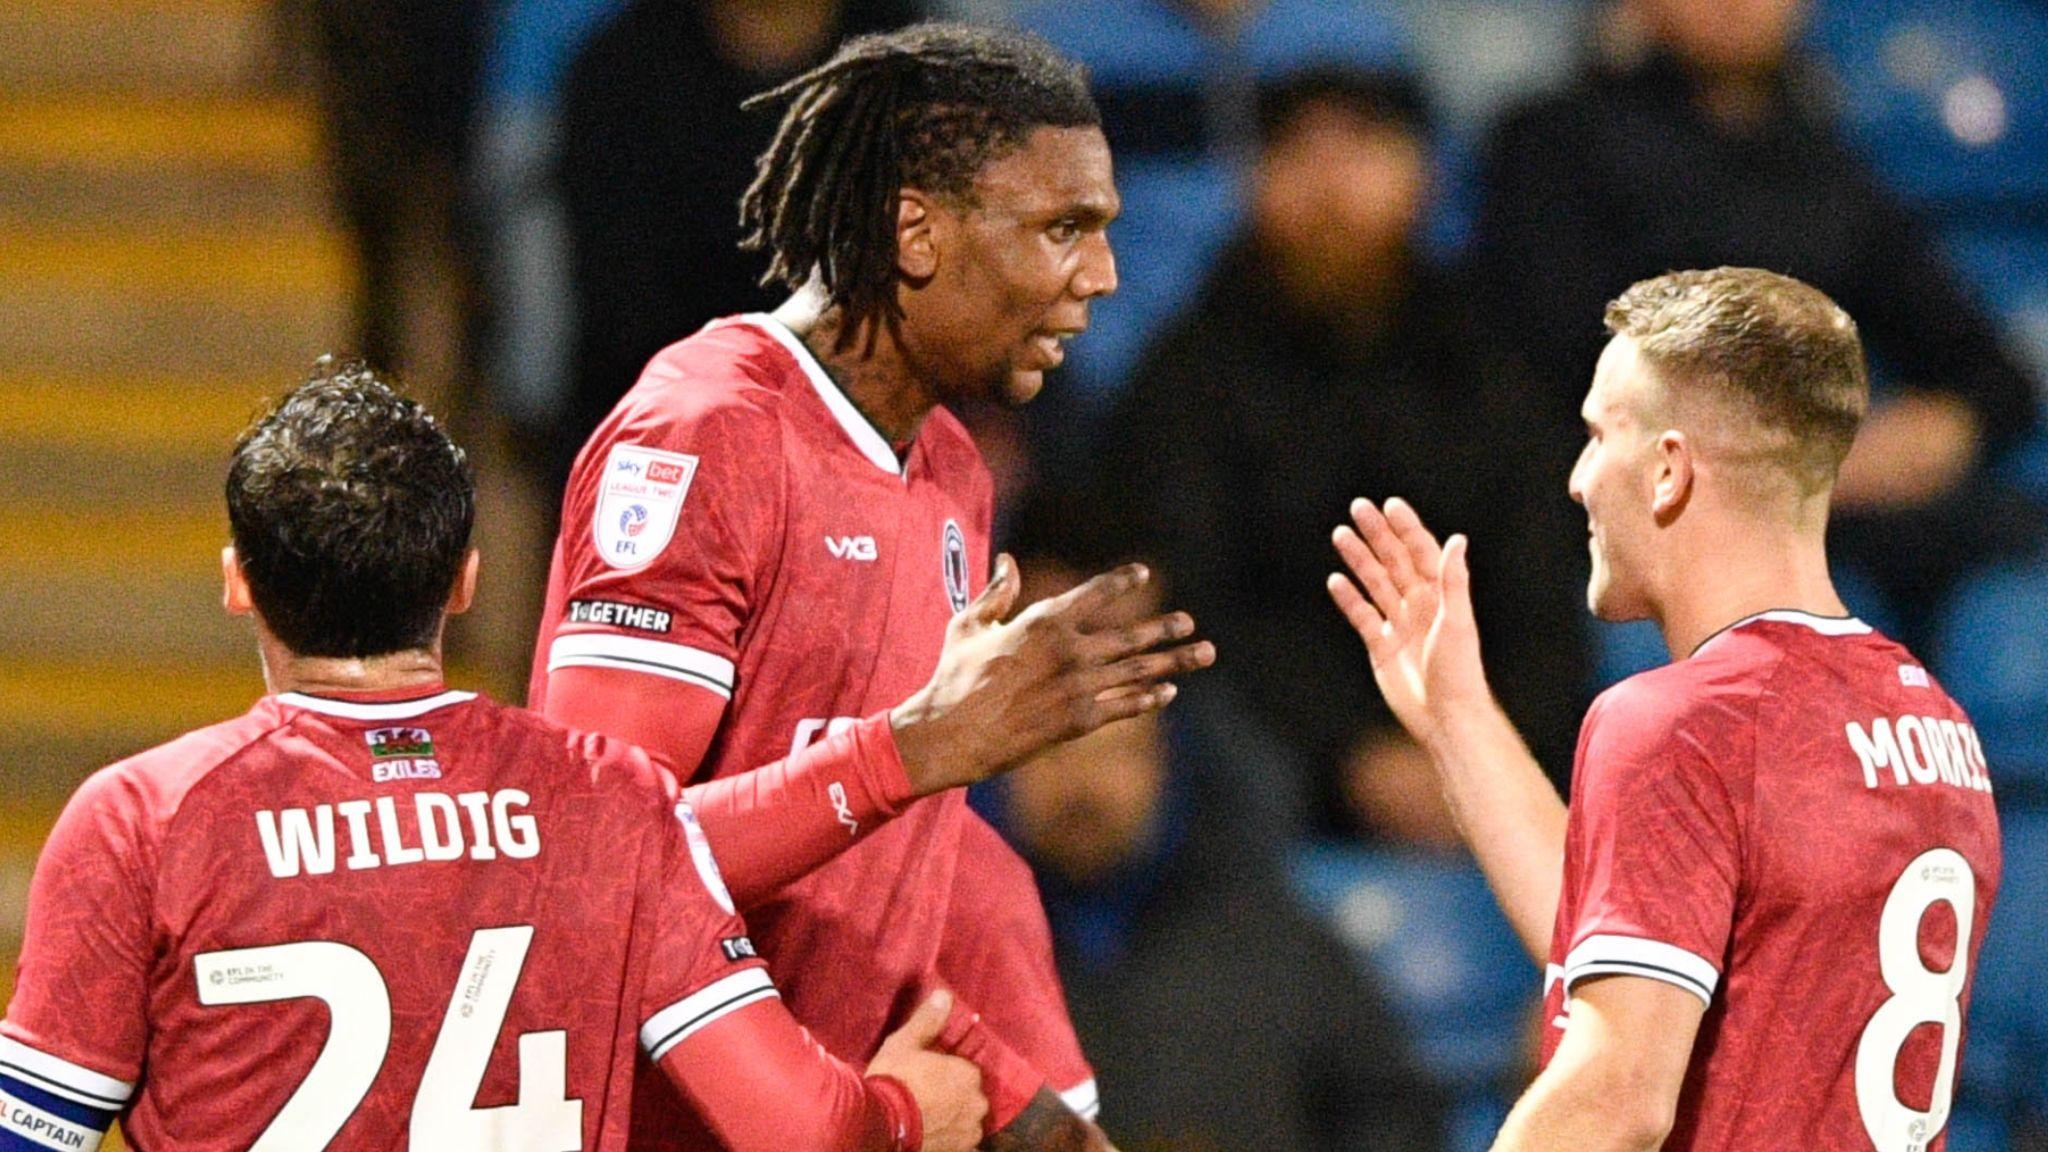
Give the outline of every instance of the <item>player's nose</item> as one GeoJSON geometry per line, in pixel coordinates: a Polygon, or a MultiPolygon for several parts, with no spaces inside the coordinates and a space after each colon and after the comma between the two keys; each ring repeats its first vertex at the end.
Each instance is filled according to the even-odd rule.
{"type": "Polygon", "coordinates": [[[1115,258],[1106,231],[1097,231],[1088,236],[1084,242],[1083,258],[1071,283],[1072,293],[1083,300],[1114,294],[1119,284],[1115,258]]]}

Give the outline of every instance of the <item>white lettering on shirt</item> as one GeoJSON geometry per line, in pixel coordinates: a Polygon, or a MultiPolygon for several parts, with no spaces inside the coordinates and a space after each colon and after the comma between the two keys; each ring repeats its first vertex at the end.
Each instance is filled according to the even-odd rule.
{"type": "Polygon", "coordinates": [[[502,789],[493,793],[471,792],[451,796],[435,792],[417,792],[408,804],[398,797],[343,801],[333,805],[256,811],[255,820],[259,841],[271,874],[278,879],[335,872],[338,848],[344,849],[347,869],[364,869],[469,858],[479,860],[533,858],[539,854],[541,842],[536,818],[527,811],[531,797],[519,789],[502,789]],[[337,812],[341,831],[337,837],[337,812]]]}
{"type": "Polygon", "coordinates": [[[1845,725],[1846,737],[1861,766],[1866,788],[1875,789],[1886,783],[1896,787],[1939,784],[1975,791],[1993,791],[1981,743],[1971,725],[1947,718],[1911,716],[1874,718],[1868,725],[1852,721],[1845,725]]]}

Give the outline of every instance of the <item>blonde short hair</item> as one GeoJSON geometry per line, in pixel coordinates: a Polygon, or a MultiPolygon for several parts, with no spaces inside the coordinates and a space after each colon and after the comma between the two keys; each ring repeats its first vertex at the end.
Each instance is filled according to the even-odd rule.
{"type": "Polygon", "coordinates": [[[1606,307],[1604,323],[1611,334],[1633,338],[1642,357],[1679,402],[1704,395],[1737,402],[1778,445],[1758,445],[1790,471],[1804,492],[1830,487],[1867,411],[1869,392],[1864,356],[1857,327],[1847,313],[1820,291],[1791,277],[1753,268],[1722,267],[1710,270],[1674,272],[1635,283],[1606,307]]]}

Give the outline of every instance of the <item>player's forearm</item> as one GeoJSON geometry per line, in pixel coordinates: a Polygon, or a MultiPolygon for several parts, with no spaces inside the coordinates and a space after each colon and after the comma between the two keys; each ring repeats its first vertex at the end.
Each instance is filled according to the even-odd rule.
{"type": "Polygon", "coordinates": [[[1559,899],[1566,816],[1564,804],[1504,712],[1491,701],[1433,731],[1427,745],[1434,760],[1454,816],[1507,917],[1538,964],[1546,961],[1559,899]]]}
{"type": "Polygon", "coordinates": [[[1645,1094],[1616,1078],[1569,1071],[1555,1064],[1540,1076],[1506,1119],[1491,1152],[1654,1152],[1662,1146],[1672,1124],[1670,1113],[1648,1107],[1645,1094]]]}
{"type": "Polygon", "coordinates": [[[660,1066],[725,1148],[740,1152],[786,1152],[791,1149],[815,1149],[836,1152],[916,1152],[923,1144],[917,1104],[899,1084],[881,1077],[864,1077],[825,1051],[776,1001],[764,1001],[733,1012],[663,1056],[660,1066]]]}
{"type": "Polygon", "coordinates": [[[734,899],[742,910],[831,860],[902,810],[915,796],[905,773],[885,714],[859,723],[786,759],[750,771],[692,786],[684,791],[707,834],[734,899]]]}

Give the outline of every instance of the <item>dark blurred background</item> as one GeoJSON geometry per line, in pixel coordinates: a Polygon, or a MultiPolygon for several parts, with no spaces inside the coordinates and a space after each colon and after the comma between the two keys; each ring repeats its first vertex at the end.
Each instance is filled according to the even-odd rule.
{"type": "Polygon", "coordinates": [[[481,467],[485,593],[453,639],[460,679],[520,698],[562,479],[584,437],[658,349],[716,316],[774,305],[738,240],[736,201],[773,126],[738,101],[823,59],[843,36],[933,15],[1020,22],[1091,66],[1126,208],[1112,232],[1123,282],[1036,405],[965,412],[998,479],[1000,532],[1039,595],[1125,557],[1149,559],[1223,652],[1164,720],[1127,723],[1044,759],[975,799],[1037,865],[1078,1027],[1100,1074],[1107,1127],[1125,1149],[1482,1149],[1528,1072],[1539,975],[1498,915],[1440,800],[1428,762],[1385,717],[1358,644],[1323,598],[1328,533],[1352,495],[1407,495],[1438,530],[1468,532],[1493,682],[1561,788],[1583,705],[1602,687],[1665,658],[1654,629],[1595,625],[1583,612],[1583,523],[1563,492],[1608,297],[1663,270],[1738,262],[1796,274],[1832,294],[1862,325],[1879,397],[1839,488],[1830,540],[1843,593],[1860,615],[1918,649],[1977,720],[1996,778],[2008,867],[1975,990],[1951,1150],[2048,1149],[2048,978],[2032,960],[2048,931],[2048,6],[2037,0],[955,0],[13,0],[0,9],[0,747],[0,954],[14,951],[32,859],[61,801],[94,766],[242,708],[261,689],[248,633],[217,610],[221,465],[241,423],[324,350],[360,351],[451,417],[481,467]]]}

